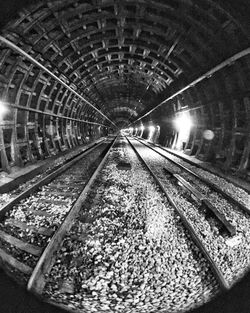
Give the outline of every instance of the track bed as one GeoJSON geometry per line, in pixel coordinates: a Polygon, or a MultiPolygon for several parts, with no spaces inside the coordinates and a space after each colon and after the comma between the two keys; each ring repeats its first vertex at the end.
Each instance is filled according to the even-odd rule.
{"type": "MultiPolygon", "coordinates": [[[[155,170],[161,181],[168,191],[176,200],[189,218],[197,232],[200,238],[211,254],[229,283],[231,285],[241,278],[248,269],[250,262],[250,240],[249,242],[250,217],[246,210],[243,210],[239,204],[232,202],[219,193],[219,189],[215,190],[209,185],[205,184],[206,180],[209,180],[206,173],[200,172],[193,166],[179,162],[191,171],[193,171],[199,176],[195,177],[181,168],[177,166],[179,159],[175,158],[176,165],[170,161],[169,153],[166,154],[169,159],[164,157],[165,153],[162,149],[158,148],[153,148],[157,151],[147,148],[148,144],[141,143],[134,139],[133,142],[148,162],[155,170]],[[168,168],[177,173],[186,179],[216,208],[235,229],[235,236],[229,236],[218,232],[218,227],[210,220],[206,218],[205,212],[194,203],[188,199],[180,186],[174,184],[166,175],[164,169],[168,168]],[[206,178],[204,181],[198,179],[201,174],[206,178]]],[[[222,186],[224,182],[219,183],[219,178],[216,178],[218,185],[222,186]]],[[[231,186],[236,191],[240,188],[235,186],[231,186]]],[[[243,195],[246,191],[241,190],[243,195]]]]}
{"type": "Polygon", "coordinates": [[[124,139],[122,139],[117,147],[115,146],[106,162],[89,191],[87,197],[72,226],[65,236],[61,247],[57,252],[53,267],[47,276],[44,288],[35,290],[43,297],[73,312],[76,308],[80,312],[138,312],[161,311],[176,312],[202,304],[218,292],[219,287],[207,261],[202,255],[183,226],[178,216],[172,207],[166,204],[166,200],[147,171],[124,139]],[[128,164],[125,168],[121,169],[121,164],[128,164]]]}
{"type": "Polygon", "coordinates": [[[71,209],[92,173],[102,158],[102,155],[109,142],[103,142],[80,155],[55,170],[44,176],[42,180],[38,181],[9,202],[0,208],[0,215],[1,219],[0,226],[0,260],[1,264],[10,275],[21,284],[26,284],[43,251],[61,224],[65,217],[71,209]]]}

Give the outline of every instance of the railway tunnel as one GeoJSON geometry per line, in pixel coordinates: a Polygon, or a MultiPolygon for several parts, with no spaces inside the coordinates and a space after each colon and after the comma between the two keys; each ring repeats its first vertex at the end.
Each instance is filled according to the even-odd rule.
{"type": "Polygon", "coordinates": [[[247,298],[240,299],[238,295],[249,291],[250,237],[250,106],[249,90],[250,70],[250,6],[247,0],[86,0],[17,1],[11,0],[0,4],[0,256],[0,263],[3,286],[0,293],[13,297],[16,289],[22,299],[18,307],[11,300],[2,303],[4,310],[14,312],[172,312],[248,312],[247,298]]]}

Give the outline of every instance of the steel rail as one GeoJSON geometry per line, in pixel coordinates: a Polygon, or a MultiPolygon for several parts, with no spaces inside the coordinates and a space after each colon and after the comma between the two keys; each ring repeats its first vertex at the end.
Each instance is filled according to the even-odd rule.
{"type": "MultiPolygon", "coordinates": [[[[212,171],[211,169],[201,164],[195,162],[171,150],[170,148],[164,147],[158,144],[153,143],[149,143],[152,145],[158,147],[172,155],[177,157],[192,165],[197,167],[201,169],[209,172],[222,178],[228,182],[233,184],[249,193],[249,189],[243,186],[239,183],[236,181],[232,182],[228,177],[219,172],[212,171]]],[[[142,138],[139,139],[143,140],[142,138]]]]}
{"type": "Polygon", "coordinates": [[[214,274],[222,290],[228,290],[230,287],[228,282],[214,260],[212,258],[210,254],[198,236],[193,227],[189,222],[182,211],[177,205],[174,199],[168,194],[163,185],[151,168],[143,158],[128,138],[126,137],[130,145],[135,152],[138,157],[150,173],[161,190],[175,210],[180,217],[182,222],[187,230],[188,230],[194,242],[201,251],[209,263],[214,274]]]}
{"type": "Polygon", "coordinates": [[[90,178],[76,201],[74,205],[68,213],[62,224],[51,239],[49,243],[42,254],[28,282],[27,289],[38,296],[41,296],[43,290],[45,285],[45,276],[50,270],[52,268],[55,256],[55,253],[60,247],[64,240],[62,240],[66,233],[71,227],[75,219],[88,195],[89,191],[92,187],[97,177],[104,165],[108,157],[110,152],[114,145],[118,137],[115,137],[112,142],[108,150],[100,163],[90,178]]]}
{"type": "Polygon", "coordinates": [[[51,181],[56,177],[64,172],[74,164],[91,152],[103,143],[106,140],[102,140],[96,144],[96,143],[92,145],[83,151],[78,155],[70,160],[69,160],[64,164],[42,179],[27,189],[10,201],[0,208],[0,221],[4,216],[4,215],[23,199],[27,197],[44,185],[49,183],[51,181]]]}
{"type": "Polygon", "coordinates": [[[177,183],[179,183],[182,188],[187,191],[201,203],[201,206],[205,207],[216,219],[223,227],[228,233],[232,237],[236,235],[236,230],[235,226],[231,224],[223,214],[219,212],[217,208],[212,204],[208,197],[199,191],[195,188],[184,178],[179,174],[177,174],[173,171],[168,168],[164,168],[164,170],[171,178],[175,179],[177,183]]]}
{"type": "MultiPolygon", "coordinates": [[[[225,191],[215,184],[208,179],[194,172],[183,165],[178,163],[178,162],[173,160],[167,156],[156,150],[152,147],[144,142],[144,141],[137,138],[135,138],[135,139],[154,151],[174,164],[203,182],[211,188],[211,189],[225,197],[229,202],[231,202],[236,205],[248,214],[250,215],[250,208],[239,202],[229,193],[225,191]]],[[[159,147],[157,148],[159,148],[167,152],[167,153],[175,155],[176,157],[180,157],[179,156],[169,152],[163,148],[159,147]]],[[[194,164],[191,165],[199,167],[198,165],[194,164]]],[[[191,163],[189,162],[187,161],[187,163],[191,163]]],[[[205,170],[207,169],[202,169],[205,170]]]]}
{"type": "Polygon", "coordinates": [[[61,84],[84,102],[91,107],[101,115],[112,124],[116,127],[118,127],[109,118],[92,104],[72,88],[69,86],[62,80],[53,73],[43,65],[30,55],[11,41],[0,35],[0,42],[1,42],[10,48],[14,50],[25,57],[30,61],[48,74],[54,79],[61,84]]]}
{"type": "Polygon", "coordinates": [[[179,90],[169,97],[164,100],[153,108],[137,119],[129,124],[127,127],[128,127],[133,124],[147,116],[157,109],[185,91],[193,87],[197,84],[204,80],[204,79],[209,78],[215,73],[227,66],[230,65],[239,59],[246,56],[250,53],[250,47],[232,56],[221,63],[214,67],[210,70],[184,87],[179,90]]]}

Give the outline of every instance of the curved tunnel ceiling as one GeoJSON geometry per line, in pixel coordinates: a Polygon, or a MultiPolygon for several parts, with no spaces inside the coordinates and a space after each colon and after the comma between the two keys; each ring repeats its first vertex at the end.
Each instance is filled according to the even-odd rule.
{"type": "Polygon", "coordinates": [[[175,136],[169,126],[173,113],[203,108],[193,115],[197,123],[197,131],[185,146],[192,154],[224,162],[226,169],[238,167],[244,175],[243,169],[250,168],[249,122],[250,112],[250,100],[244,95],[249,95],[250,64],[249,53],[248,57],[214,76],[198,88],[192,88],[190,94],[178,90],[184,90],[186,86],[225,60],[249,47],[250,36],[249,9],[244,12],[243,0],[56,0],[27,0],[15,16],[7,24],[0,19],[0,105],[2,100],[6,101],[13,110],[4,116],[0,126],[1,166],[4,171],[11,172],[11,166],[23,166],[28,162],[34,162],[106,134],[107,130],[100,130],[102,126],[122,128],[132,124],[143,129],[141,116],[148,116],[146,127],[156,122],[161,130],[162,142],[168,147],[175,136]],[[218,140],[208,144],[201,135],[205,128],[213,129],[218,140]],[[160,105],[178,93],[172,106],[167,107],[160,105]],[[160,108],[155,116],[149,114],[155,107],[160,108]]]}
{"type": "MultiPolygon", "coordinates": [[[[68,0],[36,2],[22,9],[17,18],[2,29],[2,35],[22,49],[64,81],[120,127],[125,126],[158,104],[180,86],[191,81],[220,62],[248,46],[249,40],[241,24],[216,1],[208,0],[139,0],[135,1],[125,0],[88,0],[82,1],[68,0]]],[[[99,122],[110,125],[109,121],[78,99],[71,98],[69,108],[71,118],[84,118],[93,122],[99,122]]],[[[32,65],[26,60],[1,44],[1,52],[9,56],[23,72],[32,72],[32,65]]],[[[51,90],[56,86],[62,95],[68,92],[64,89],[56,85],[49,76],[43,73],[39,79],[49,82],[51,90]]],[[[36,80],[36,73],[31,73],[31,80],[36,80]]]]}

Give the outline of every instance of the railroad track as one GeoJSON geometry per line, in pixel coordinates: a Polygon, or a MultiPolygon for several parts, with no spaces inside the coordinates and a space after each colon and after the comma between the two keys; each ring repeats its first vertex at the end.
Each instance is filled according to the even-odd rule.
{"type": "MultiPolygon", "coordinates": [[[[232,237],[236,235],[236,228],[227,218],[220,209],[221,203],[225,198],[230,204],[237,205],[239,208],[241,204],[231,197],[227,196],[223,190],[216,185],[212,183],[207,179],[197,174],[183,165],[167,157],[165,153],[161,153],[160,148],[155,148],[149,145],[144,142],[139,140],[139,142],[158,154],[162,157],[169,161],[171,165],[167,165],[163,168],[167,176],[172,178],[176,180],[183,189],[190,193],[191,196],[198,200],[202,207],[206,209],[208,216],[212,215],[221,227],[222,231],[226,231],[228,235],[232,237]],[[211,202],[211,193],[215,192],[214,193],[218,200],[218,203],[213,204],[213,199],[211,202]]],[[[244,207],[244,211],[250,213],[249,209],[244,207]]]]}
{"type": "Polygon", "coordinates": [[[220,210],[221,206],[225,206],[225,204],[222,205],[221,203],[226,200],[228,202],[228,206],[231,205],[238,207],[250,215],[250,209],[240,203],[229,194],[224,191],[218,186],[207,179],[206,177],[199,175],[190,169],[170,158],[166,155],[165,151],[163,151],[159,148],[155,148],[148,144],[143,141],[136,139],[141,143],[162,157],[166,159],[169,163],[164,168],[164,170],[168,176],[177,180],[179,184],[201,203],[201,205],[207,209],[207,211],[213,215],[230,236],[236,236],[236,227],[230,223],[225,215],[220,210]],[[214,205],[212,201],[214,200],[210,201],[212,192],[217,199],[214,205]]]}
{"type": "MultiPolygon", "coordinates": [[[[207,261],[190,239],[189,235],[180,222],[172,208],[168,212],[163,204],[164,196],[159,190],[153,179],[125,139],[119,139],[119,145],[114,144],[110,158],[107,155],[92,176],[80,198],[76,208],[71,210],[64,222],[45,250],[31,276],[28,283],[28,290],[34,293],[45,301],[71,312],[94,312],[99,311],[110,312],[144,306],[144,311],[164,305],[164,301],[172,306],[175,301],[175,293],[182,295],[182,289],[176,288],[174,284],[184,286],[188,284],[192,291],[189,296],[193,300],[192,305],[197,299],[192,284],[197,285],[198,301],[205,301],[206,297],[217,292],[218,285],[211,271],[207,261]],[[163,280],[158,277],[164,275],[166,271],[158,265],[158,261],[164,257],[168,273],[163,280]],[[168,276],[172,271],[178,277],[172,286],[168,276]],[[157,222],[162,227],[155,226],[155,213],[157,222]],[[173,300],[169,299],[168,293],[173,294],[173,300]],[[164,245],[163,240],[167,241],[168,248],[164,245]],[[166,285],[170,285],[171,292],[167,289],[166,285]],[[176,254],[169,252],[173,248],[176,254]],[[148,290],[148,294],[141,295],[148,290]],[[186,263],[186,268],[181,268],[186,263]]],[[[227,288],[225,282],[222,287],[227,288]]]]}
{"type": "MultiPolygon", "coordinates": [[[[142,305],[144,300],[150,302],[151,307],[157,308],[168,294],[176,295],[178,288],[167,289],[166,284],[170,284],[168,275],[163,281],[159,279],[159,266],[156,262],[164,256],[167,266],[171,265],[173,273],[180,270],[176,266],[176,262],[181,267],[176,286],[190,284],[197,278],[197,286],[188,286],[188,290],[197,287],[197,297],[206,297],[201,294],[204,287],[205,294],[217,292],[218,285],[225,291],[232,285],[232,278],[228,276],[229,268],[223,269],[224,261],[220,262],[225,255],[223,250],[218,258],[216,249],[223,246],[222,236],[216,233],[210,236],[210,228],[205,230],[208,234],[209,241],[201,235],[208,224],[205,219],[198,220],[204,214],[199,211],[202,206],[214,213],[212,217],[222,224],[221,217],[210,208],[206,198],[178,173],[165,166],[153,166],[141,158],[142,151],[137,151],[124,139],[119,138],[119,145],[115,139],[101,162],[88,176],[83,185],[79,168],[68,167],[67,176],[59,173],[49,178],[49,182],[35,187],[7,208],[3,208],[1,225],[6,228],[0,228],[0,242],[6,241],[8,258],[2,257],[2,265],[12,269],[12,274],[27,282],[27,289],[49,303],[73,312],[82,312],[92,307],[95,312],[105,306],[107,311],[115,306],[115,310],[121,310],[132,305],[142,305]],[[156,271],[150,279],[153,285],[147,284],[148,277],[144,282],[153,298],[143,300],[133,299],[133,295],[138,288],[139,281],[145,270],[140,273],[140,266],[147,266],[151,272],[154,267],[156,271]],[[177,182],[185,187],[185,204],[190,200],[190,205],[184,210],[178,200],[178,194],[172,194],[168,188],[174,186],[177,182]],[[164,250],[164,244],[152,241],[149,246],[149,238],[161,238],[166,231],[168,249],[175,249],[175,256],[167,250],[160,253],[159,247],[164,250]],[[135,272],[129,279],[129,288],[124,291],[118,290],[123,286],[126,273],[124,266],[135,272]],[[130,298],[124,298],[125,304],[121,305],[121,299],[130,289],[132,293],[130,298]],[[13,272],[20,264],[18,251],[22,249],[23,261],[19,269],[13,272]],[[58,213],[56,219],[50,218],[51,208],[58,213]],[[106,288],[110,294],[108,299],[101,291],[106,288]],[[154,286],[154,280],[164,285],[154,286]],[[22,216],[25,210],[31,212],[26,216],[22,216]],[[13,243],[14,236],[14,245],[8,247],[8,240],[13,243]],[[126,147],[130,147],[129,153],[125,153],[126,147]],[[112,159],[108,155],[112,148],[112,159]],[[28,223],[22,217],[31,219],[28,223]],[[194,210],[196,203],[200,205],[194,210]],[[198,217],[191,216],[194,212],[198,217]],[[101,245],[98,238],[102,238],[101,245]],[[21,272],[21,277],[16,275],[21,272]]],[[[226,226],[227,236],[231,236],[230,229],[231,223],[226,226]]],[[[137,147],[146,147],[137,141],[137,147]]],[[[99,154],[105,155],[102,149],[99,154]]]]}
{"type": "Polygon", "coordinates": [[[185,179],[182,175],[174,173],[176,172],[169,168],[164,168],[164,170],[169,178],[176,180],[179,185],[187,192],[188,192],[191,197],[196,199],[199,202],[200,208],[204,208],[206,211],[206,216],[211,217],[212,215],[214,219],[220,226],[219,231],[224,232],[225,232],[230,236],[235,236],[236,234],[236,228],[233,224],[229,222],[225,216],[219,211],[217,207],[215,207],[211,201],[210,201],[208,196],[203,194],[199,187],[197,188],[193,186],[192,185],[193,181],[190,182],[185,179]]]}
{"type": "MultiPolygon", "coordinates": [[[[135,138],[140,142],[160,155],[166,158],[167,160],[176,165],[181,169],[182,169],[182,173],[186,173],[193,176],[192,182],[199,188],[199,181],[209,187],[209,189],[219,194],[226,199],[231,203],[238,207],[245,212],[250,215],[250,196],[243,187],[235,186],[230,182],[226,180],[222,177],[216,177],[216,175],[208,170],[203,168],[198,164],[194,163],[190,160],[186,159],[171,152],[162,147],[157,146],[147,143],[143,140],[135,138]]],[[[208,189],[206,192],[210,192],[208,189]]]]}
{"type": "MultiPolygon", "coordinates": [[[[221,184],[218,180],[216,183],[207,178],[205,171],[198,173],[194,170],[197,168],[193,165],[188,169],[187,164],[183,164],[175,160],[179,158],[172,159],[170,153],[161,148],[157,147],[153,147],[143,141],[136,139],[141,143],[164,158],[172,164],[171,167],[174,167],[174,170],[166,168],[165,170],[167,171],[178,180],[180,181],[184,188],[190,184],[194,185],[201,199],[205,199],[204,205],[223,223],[225,227],[228,231],[231,236],[236,235],[236,229],[233,225],[228,222],[227,218],[229,207],[233,210],[240,209],[248,215],[250,215],[250,205],[245,204],[250,201],[246,199],[245,203],[244,203],[235,197],[239,192],[240,188],[236,186],[234,191],[231,183],[230,186],[231,192],[226,190],[227,184],[224,189],[220,186],[224,184],[222,179],[221,184]],[[211,202],[214,202],[214,205],[211,205],[211,202]],[[209,201],[210,198],[213,201],[209,201]]],[[[244,190],[240,190],[243,192],[243,196],[250,197],[244,190]]],[[[192,192],[192,190],[188,189],[192,192]]]]}
{"type": "Polygon", "coordinates": [[[96,141],[96,142],[79,147],[70,152],[65,152],[60,153],[59,157],[54,156],[48,160],[48,158],[44,164],[17,178],[10,182],[5,184],[0,187],[0,208],[12,200],[37,182],[57,169],[68,162],[69,162],[86,151],[95,146],[99,143],[104,142],[103,138],[100,139],[96,141]]]}
{"type": "MultiPolygon", "coordinates": [[[[223,170],[220,172],[216,171],[216,168],[211,168],[205,163],[196,162],[190,158],[187,158],[186,156],[171,149],[151,142],[150,145],[159,148],[175,158],[182,160],[185,164],[192,166],[190,167],[195,167],[203,172],[204,171],[212,175],[210,176],[213,177],[217,177],[218,179],[222,179],[226,182],[230,184],[232,184],[248,193],[249,193],[249,188],[248,188],[240,183],[236,180],[232,183],[232,181],[225,175],[227,174],[223,174],[223,170]]],[[[144,141],[144,139],[138,137],[137,139],[144,141]]]]}
{"type": "MultiPolygon", "coordinates": [[[[169,183],[173,181],[173,175],[176,182],[179,178],[179,188],[184,188],[197,199],[203,197],[211,203],[222,216],[222,219],[229,223],[229,227],[233,226],[231,235],[228,228],[227,234],[215,234],[209,239],[211,224],[207,223],[205,219],[191,207],[187,210],[185,204],[183,207],[187,215],[201,234],[201,239],[205,241],[207,248],[213,255],[230,284],[234,284],[238,280],[246,273],[249,266],[249,252],[250,240],[248,239],[250,234],[249,227],[250,222],[249,213],[249,206],[247,203],[250,195],[238,187],[233,185],[218,177],[211,176],[208,172],[198,169],[192,165],[187,165],[185,161],[180,161],[184,168],[179,166],[179,159],[176,156],[174,159],[175,163],[165,157],[170,155],[158,147],[149,150],[147,143],[145,147],[146,142],[136,141],[144,146],[147,150],[152,159],[159,159],[158,166],[159,174],[164,181],[166,177],[169,183]],[[197,194],[190,192],[190,185],[195,188],[197,194]],[[245,198],[246,201],[244,203],[237,201],[245,198]],[[201,231],[202,227],[205,230],[201,231]]],[[[179,202],[178,195],[179,191],[178,190],[173,194],[179,202]]],[[[171,186],[169,185],[169,191],[171,194],[171,186]]],[[[218,220],[218,225],[222,224],[218,220]]]]}
{"type": "Polygon", "coordinates": [[[115,142],[116,138],[100,142],[96,145],[92,146],[79,155],[73,158],[47,175],[0,208],[0,264],[7,272],[10,275],[20,283],[26,284],[29,279],[33,279],[34,275],[38,272],[38,268],[44,257],[51,248],[56,249],[58,243],[58,235],[65,231],[65,227],[72,216],[79,208],[81,204],[89,185],[95,174],[102,165],[109,151],[115,142]]]}
{"type": "MultiPolygon", "coordinates": [[[[167,198],[176,211],[180,217],[183,224],[189,232],[193,240],[202,253],[209,263],[214,274],[222,290],[226,290],[230,288],[230,285],[220,268],[207,248],[204,244],[194,227],[190,221],[186,216],[185,212],[183,212],[182,207],[177,203],[175,198],[171,195],[165,185],[159,172],[156,172],[154,168],[148,164],[145,160],[145,156],[141,155],[144,153],[138,151],[138,148],[136,148],[132,141],[134,141],[127,138],[131,146],[141,161],[148,170],[161,190],[167,198]]],[[[180,177],[176,174],[169,170],[167,170],[168,174],[169,172],[172,177],[174,177],[184,185],[190,191],[198,198],[200,197],[199,192],[191,186],[186,185],[186,182],[181,179],[179,180],[180,177]]],[[[232,227],[228,224],[226,226],[228,230],[232,227]]],[[[215,216],[219,219],[216,211],[215,216]]],[[[205,204],[210,207],[210,202],[209,204],[205,204]]],[[[207,200],[205,199],[199,199],[202,200],[207,200]]],[[[210,210],[213,211],[213,209],[210,210]]]]}

